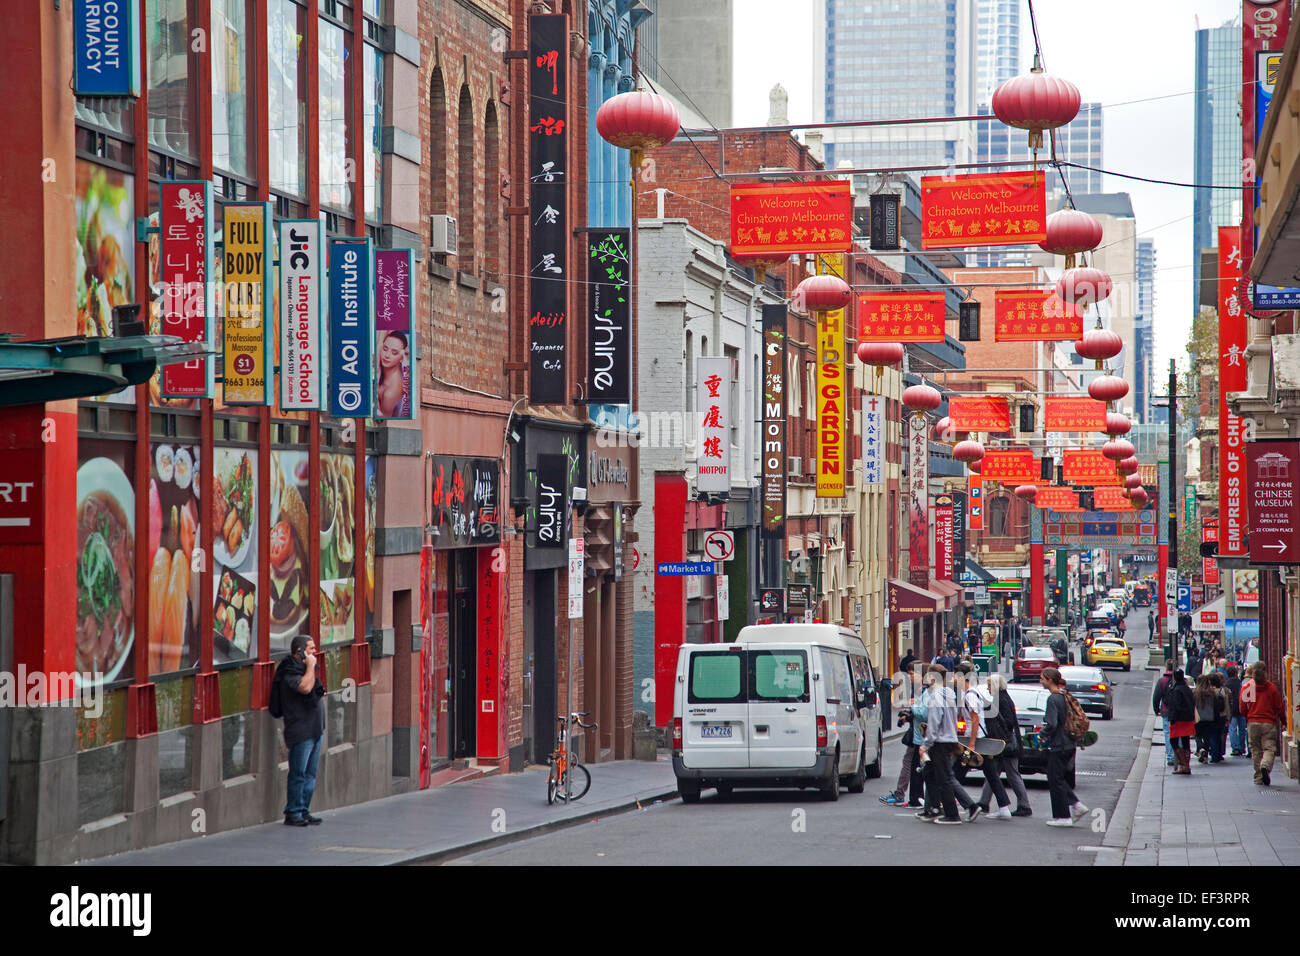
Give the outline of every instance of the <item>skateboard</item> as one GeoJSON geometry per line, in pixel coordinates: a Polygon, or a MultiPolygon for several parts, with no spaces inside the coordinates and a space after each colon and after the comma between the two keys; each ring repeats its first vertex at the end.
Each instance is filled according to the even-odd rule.
{"type": "MultiPolygon", "coordinates": [[[[1023,736],[1024,744],[1028,749],[1045,750],[1050,748],[1043,742],[1041,733],[1026,732],[1023,736]]],[[[1075,743],[1076,749],[1084,749],[1096,743],[1099,738],[1097,731],[1088,730],[1081,741],[1075,743]]]]}
{"type": "Polygon", "coordinates": [[[960,759],[966,765],[972,767],[978,767],[982,765],[984,757],[995,757],[1001,754],[1005,748],[1005,741],[999,739],[984,737],[986,738],[977,738],[974,749],[970,748],[965,742],[959,741],[961,749],[960,759]]]}

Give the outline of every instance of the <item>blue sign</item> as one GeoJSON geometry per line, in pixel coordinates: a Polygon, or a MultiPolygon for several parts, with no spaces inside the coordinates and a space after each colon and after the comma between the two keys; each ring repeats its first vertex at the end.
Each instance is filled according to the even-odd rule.
{"type": "Polygon", "coordinates": [[[1300,288],[1285,288],[1257,284],[1252,286],[1251,291],[1254,307],[1258,309],[1300,309],[1300,288]]]}
{"type": "Polygon", "coordinates": [[[74,92],[81,96],[136,97],[140,96],[141,78],[139,55],[139,0],[74,0],[74,36],[75,58],[74,92]]]}
{"type": "Polygon", "coordinates": [[[329,255],[329,338],[328,411],[335,418],[367,418],[372,416],[372,373],[371,346],[374,336],[374,321],[372,301],[373,256],[370,239],[331,239],[329,255]]]}
{"type": "Polygon", "coordinates": [[[1226,619],[1225,624],[1225,633],[1230,639],[1243,640],[1250,640],[1260,636],[1259,621],[1256,617],[1243,619],[1226,619]]]}
{"type": "Polygon", "coordinates": [[[716,572],[714,562],[706,561],[704,562],[662,562],[657,565],[657,575],[662,576],[679,576],[712,575],[716,572]]]}
{"type": "Polygon", "coordinates": [[[1191,592],[1191,586],[1179,584],[1177,588],[1177,611],[1190,613],[1192,609],[1191,592]]]}

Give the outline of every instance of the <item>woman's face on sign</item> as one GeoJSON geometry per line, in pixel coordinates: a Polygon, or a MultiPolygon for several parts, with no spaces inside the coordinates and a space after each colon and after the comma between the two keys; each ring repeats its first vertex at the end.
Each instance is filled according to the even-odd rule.
{"type": "Polygon", "coordinates": [[[406,362],[407,348],[397,337],[390,335],[385,338],[380,351],[380,364],[382,368],[389,369],[400,366],[406,362]]]}

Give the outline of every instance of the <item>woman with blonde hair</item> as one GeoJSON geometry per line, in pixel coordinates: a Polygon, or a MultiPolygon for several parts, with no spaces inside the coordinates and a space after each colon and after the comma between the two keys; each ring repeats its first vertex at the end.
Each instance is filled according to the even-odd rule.
{"type": "MultiPolygon", "coordinates": [[[[989,694],[997,701],[997,717],[989,721],[988,736],[1004,740],[1006,747],[999,758],[1010,789],[1016,796],[1017,807],[1010,815],[1014,817],[1027,817],[1032,815],[1028,793],[1018,767],[1022,744],[1020,730],[1014,702],[1008,692],[1006,677],[1000,674],[994,674],[989,677],[987,686],[989,694]]],[[[979,801],[987,813],[993,790],[986,780],[979,801]]]]}

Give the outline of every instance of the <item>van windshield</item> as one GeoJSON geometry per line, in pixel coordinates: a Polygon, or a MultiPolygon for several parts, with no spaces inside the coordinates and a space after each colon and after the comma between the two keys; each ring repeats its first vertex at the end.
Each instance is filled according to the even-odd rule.
{"type": "Polygon", "coordinates": [[[807,666],[807,654],[801,650],[780,651],[751,651],[751,699],[794,702],[807,702],[809,698],[807,666]]]}
{"type": "Polygon", "coordinates": [[[745,702],[742,680],[743,652],[697,652],[692,656],[688,690],[689,703],[702,703],[745,702]]]}

